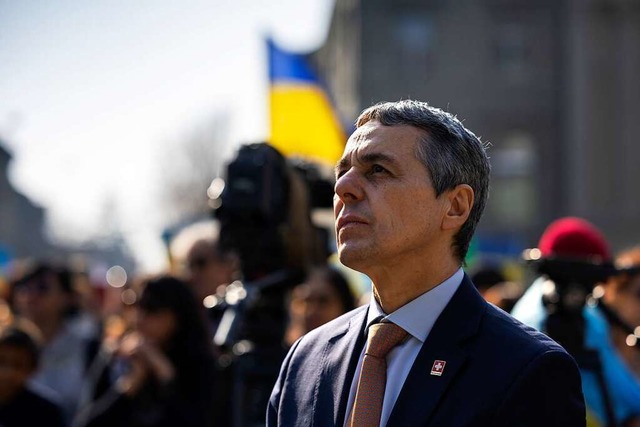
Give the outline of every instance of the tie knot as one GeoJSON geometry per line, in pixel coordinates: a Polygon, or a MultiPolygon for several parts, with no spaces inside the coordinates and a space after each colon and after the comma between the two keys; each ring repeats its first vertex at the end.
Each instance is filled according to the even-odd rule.
{"type": "Polygon", "coordinates": [[[399,326],[393,323],[387,322],[373,324],[369,327],[367,348],[366,350],[366,354],[378,358],[385,358],[390,351],[407,337],[407,332],[399,326]]]}

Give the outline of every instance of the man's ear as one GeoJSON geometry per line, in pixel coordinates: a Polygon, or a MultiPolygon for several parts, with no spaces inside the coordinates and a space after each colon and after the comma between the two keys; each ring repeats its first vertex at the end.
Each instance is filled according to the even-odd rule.
{"type": "Polygon", "coordinates": [[[474,201],[474,191],[468,184],[460,184],[455,187],[444,194],[448,201],[447,208],[443,217],[442,224],[442,228],[443,230],[460,228],[466,221],[470,214],[474,201]]]}

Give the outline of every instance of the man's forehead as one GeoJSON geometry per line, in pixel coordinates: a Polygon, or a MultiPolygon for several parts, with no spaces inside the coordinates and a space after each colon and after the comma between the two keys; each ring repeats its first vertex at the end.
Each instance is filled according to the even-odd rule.
{"type": "Polygon", "coordinates": [[[347,141],[347,148],[355,149],[360,146],[373,139],[377,135],[384,134],[385,128],[390,128],[390,127],[381,125],[378,121],[370,121],[357,128],[347,141]]]}
{"type": "Polygon", "coordinates": [[[355,152],[360,152],[367,151],[368,148],[378,146],[386,143],[391,147],[396,146],[396,143],[405,147],[407,143],[415,143],[423,135],[423,131],[413,126],[407,125],[399,125],[385,126],[376,121],[370,121],[355,130],[348,140],[345,149],[343,157],[351,155],[355,152]]]}

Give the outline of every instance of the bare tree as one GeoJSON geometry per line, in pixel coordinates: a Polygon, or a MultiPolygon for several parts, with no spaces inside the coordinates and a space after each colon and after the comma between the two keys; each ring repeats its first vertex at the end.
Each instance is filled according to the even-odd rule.
{"type": "Polygon", "coordinates": [[[210,211],[206,191],[212,181],[220,172],[224,162],[223,155],[227,142],[229,130],[227,114],[219,113],[210,119],[198,126],[182,140],[173,142],[160,161],[161,168],[159,181],[163,184],[163,199],[161,203],[162,208],[166,214],[166,220],[168,224],[182,221],[207,215],[210,211]]]}

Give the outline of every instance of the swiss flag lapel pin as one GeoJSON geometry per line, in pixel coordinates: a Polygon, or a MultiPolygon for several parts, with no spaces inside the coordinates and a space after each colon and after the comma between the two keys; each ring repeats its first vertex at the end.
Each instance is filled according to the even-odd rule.
{"type": "Polygon", "coordinates": [[[446,363],[446,361],[440,360],[435,360],[432,367],[430,374],[436,376],[442,376],[446,363]]]}

